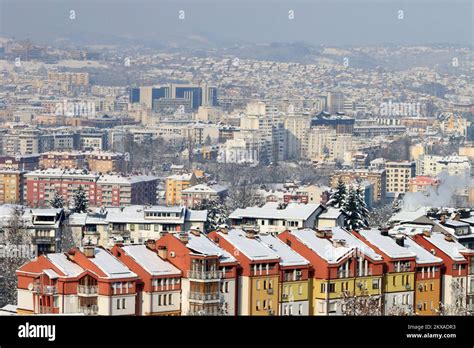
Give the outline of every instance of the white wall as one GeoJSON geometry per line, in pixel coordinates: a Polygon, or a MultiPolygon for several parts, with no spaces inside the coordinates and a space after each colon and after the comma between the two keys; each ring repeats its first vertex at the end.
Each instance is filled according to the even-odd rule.
{"type": "Polygon", "coordinates": [[[179,311],[181,307],[181,290],[175,290],[173,291],[166,291],[147,293],[144,292],[142,295],[142,315],[150,315],[150,303],[151,305],[151,314],[158,314],[164,312],[179,311]],[[168,303],[168,298],[170,293],[172,296],[172,303],[170,306],[168,303]],[[163,305],[163,296],[166,296],[166,300],[167,306],[163,305]],[[158,296],[161,295],[161,306],[158,305],[158,296]]]}
{"type": "Polygon", "coordinates": [[[24,289],[19,289],[17,290],[18,302],[18,309],[30,310],[32,311],[34,310],[33,299],[33,294],[31,291],[24,289]]]}
{"type": "Polygon", "coordinates": [[[123,294],[125,295],[105,296],[98,296],[98,315],[135,315],[135,294],[127,294],[129,295],[123,294]],[[125,309],[122,309],[122,299],[125,299],[125,309]],[[117,300],[120,300],[120,309],[117,309],[117,300]]]}

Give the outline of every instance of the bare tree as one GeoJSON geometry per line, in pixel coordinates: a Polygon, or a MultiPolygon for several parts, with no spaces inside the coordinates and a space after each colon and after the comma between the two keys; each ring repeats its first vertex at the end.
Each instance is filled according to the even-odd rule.
{"type": "Polygon", "coordinates": [[[226,204],[228,208],[228,210],[232,212],[236,209],[262,205],[264,202],[263,198],[258,194],[256,188],[252,186],[243,184],[245,185],[236,186],[230,189],[229,195],[226,200],[226,204]]]}
{"type": "Polygon", "coordinates": [[[363,291],[360,295],[356,296],[352,296],[349,292],[343,292],[343,296],[342,300],[341,305],[342,314],[346,316],[378,316],[382,315],[381,302],[381,295],[370,295],[367,291],[363,291]]]}
{"type": "Polygon", "coordinates": [[[459,280],[453,280],[450,285],[451,291],[451,296],[454,302],[452,304],[446,305],[441,302],[439,307],[438,314],[442,316],[451,316],[449,315],[458,316],[463,316],[474,315],[474,312],[467,307],[466,302],[466,293],[465,288],[459,280]]]}
{"type": "Polygon", "coordinates": [[[0,288],[4,291],[0,291],[0,306],[17,303],[17,283],[16,270],[32,259],[35,255],[34,248],[32,248],[31,239],[28,233],[26,223],[23,217],[24,210],[15,206],[9,219],[4,227],[3,235],[0,238],[0,288]]]}

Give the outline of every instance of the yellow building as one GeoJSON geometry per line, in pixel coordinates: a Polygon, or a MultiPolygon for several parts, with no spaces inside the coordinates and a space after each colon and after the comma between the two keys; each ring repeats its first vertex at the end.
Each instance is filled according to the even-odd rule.
{"type": "Polygon", "coordinates": [[[178,205],[182,204],[182,190],[194,185],[197,183],[197,179],[195,173],[189,174],[179,174],[170,176],[166,178],[166,205],[178,205]]]}
{"type": "Polygon", "coordinates": [[[22,186],[23,188],[23,172],[16,170],[6,169],[0,170],[0,204],[11,204],[22,203],[23,193],[22,186]]]}

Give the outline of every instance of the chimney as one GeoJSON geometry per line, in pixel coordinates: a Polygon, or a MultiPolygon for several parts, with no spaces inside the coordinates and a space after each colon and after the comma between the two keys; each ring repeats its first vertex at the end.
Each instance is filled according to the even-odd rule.
{"type": "Polygon", "coordinates": [[[67,253],[67,257],[70,261],[74,261],[76,252],[74,249],[70,249],[67,253]]]}
{"type": "Polygon", "coordinates": [[[252,228],[244,228],[245,235],[247,238],[254,239],[257,233],[256,229],[252,228]]]}
{"type": "Polygon", "coordinates": [[[95,254],[95,246],[91,245],[86,245],[88,246],[84,246],[83,250],[83,254],[88,258],[94,258],[95,254]]]}
{"type": "Polygon", "coordinates": [[[454,242],[454,238],[453,235],[452,235],[448,233],[449,234],[445,234],[445,240],[449,242],[454,242]]]}
{"type": "Polygon", "coordinates": [[[432,236],[431,235],[431,231],[427,229],[423,230],[423,236],[428,237],[432,236]]]}
{"type": "Polygon", "coordinates": [[[201,232],[199,227],[197,226],[191,226],[190,230],[190,234],[191,233],[196,236],[200,236],[201,232]]]}
{"type": "Polygon", "coordinates": [[[332,236],[332,231],[328,230],[318,230],[320,229],[316,230],[316,236],[319,238],[325,238],[330,239],[332,236]]]}
{"type": "Polygon", "coordinates": [[[157,247],[158,255],[159,257],[166,260],[167,258],[167,250],[166,246],[159,246],[157,247]]]}
{"type": "Polygon", "coordinates": [[[390,235],[389,234],[389,232],[388,228],[382,228],[381,231],[381,235],[386,236],[390,235]]]}
{"type": "Polygon", "coordinates": [[[185,232],[180,232],[178,235],[179,240],[184,244],[187,244],[189,240],[189,237],[187,233],[185,232]]]}
{"type": "Polygon", "coordinates": [[[440,216],[440,223],[444,225],[446,221],[446,217],[444,214],[440,216]]]}
{"type": "Polygon", "coordinates": [[[404,241],[405,237],[403,236],[396,236],[395,239],[396,242],[399,246],[404,247],[404,241]]]}
{"type": "Polygon", "coordinates": [[[345,247],[346,245],[346,240],[342,239],[336,239],[334,240],[333,241],[333,246],[337,248],[340,247],[345,247]]]}
{"type": "Polygon", "coordinates": [[[155,250],[156,248],[156,241],[152,239],[148,239],[145,244],[147,248],[152,249],[150,250],[155,250]]]}
{"type": "Polygon", "coordinates": [[[224,224],[223,224],[219,226],[217,230],[217,232],[220,232],[224,234],[228,234],[228,225],[224,224]]]}

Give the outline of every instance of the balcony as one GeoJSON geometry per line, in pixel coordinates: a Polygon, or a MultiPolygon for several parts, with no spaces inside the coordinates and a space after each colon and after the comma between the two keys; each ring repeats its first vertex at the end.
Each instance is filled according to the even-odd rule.
{"type": "Polygon", "coordinates": [[[98,293],[98,286],[96,285],[78,285],[77,290],[77,294],[83,296],[96,296],[98,293]]]}
{"type": "Polygon", "coordinates": [[[220,271],[210,271],[206,272],[202,271],[194,271],[190,270],[192,271],[188,271],[187,276],[190,280],[201,280],[205,281],[208,280],[212,280],[216,281],[221,279],[222,277],[222,272],[220,271]]]}
{"type": "Polygon", "coordinates": [[[41,306],[38,308],[38,313],[36,314],[52,314],[53,312],[53,311],[51,307],[47,307],[41,306]]]}
{"type": "Polygon", "coordinates": [[[42,285],[44,286],[39,285],[35,285],[34,288],[34,292],[40,294],[49,295],[53,295],[57,294],[57,288],[56,286],[52,286],[42,285]]]}
{"type": "Polygon", "coordinates": [[[82,313],[86,315],[97,315],[98,311],[98,306],[96,305],[91,305],[93,306],[85,307],[79,307],[79,313],[82,313]]]}
{"type": "Polygon", "coordinates": [[[215,302],[220,300],[220,295],[217,293],[206,293],[194,292],[190,292],[188,298],[192,301],[198,301],[203,302],[207,301],[211,302],[215,302]]]}

